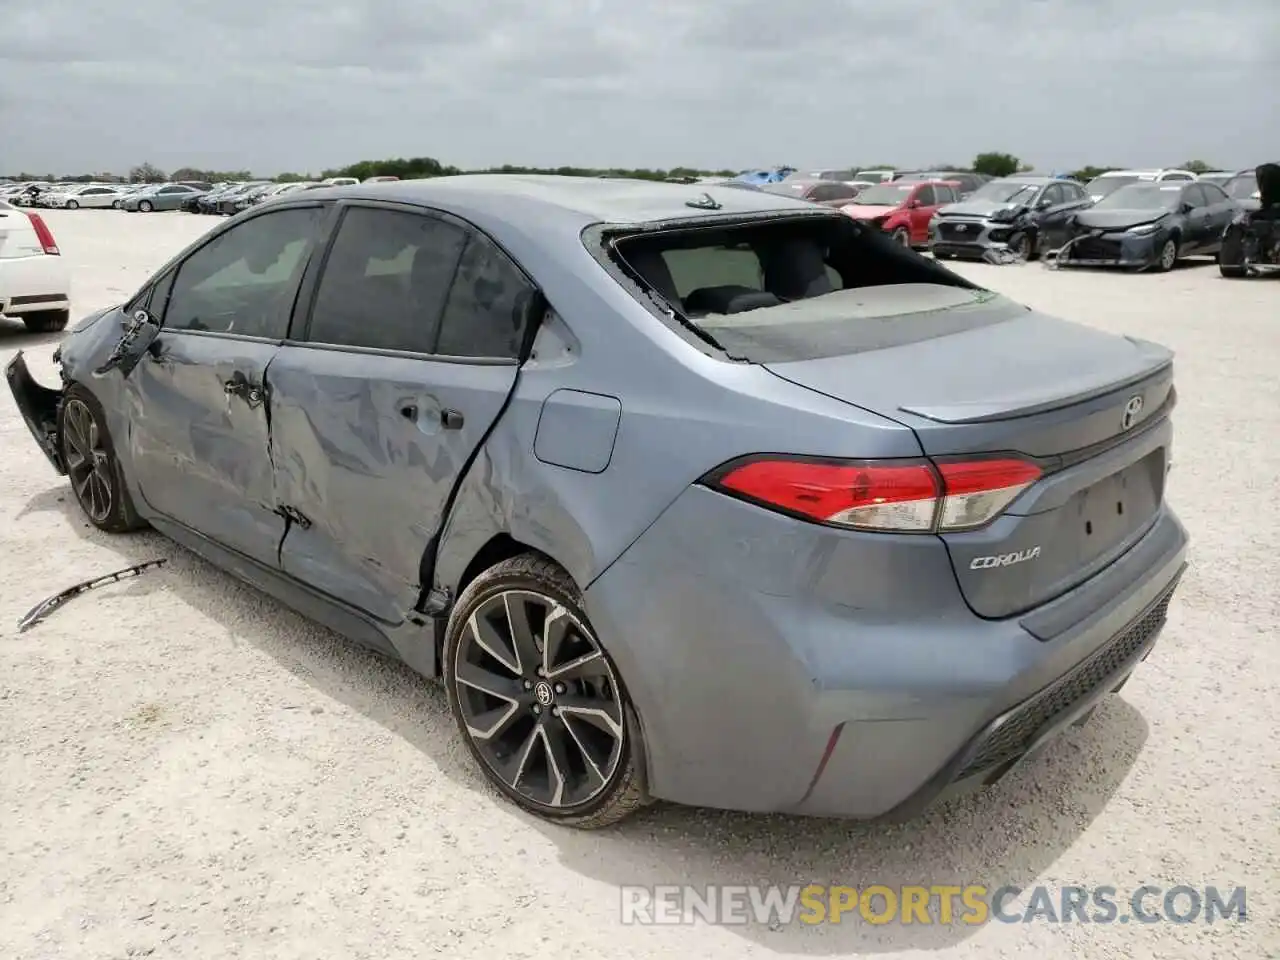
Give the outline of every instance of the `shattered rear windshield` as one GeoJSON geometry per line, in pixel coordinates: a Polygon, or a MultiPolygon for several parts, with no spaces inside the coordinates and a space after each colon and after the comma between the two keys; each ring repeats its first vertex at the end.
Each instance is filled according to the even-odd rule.
{"type": "Polygon", "coordinates": [[[614,244],[615,259],[655,304],[669,308],[675,321],[721,349],[731,359],[760,363],[823,358],[886,348],[966,331],[1017,317],[1024,309],[893,243],[844,216],[827,217],[773,218],[709,227],[649,231],[620,238],[614,244]]]}

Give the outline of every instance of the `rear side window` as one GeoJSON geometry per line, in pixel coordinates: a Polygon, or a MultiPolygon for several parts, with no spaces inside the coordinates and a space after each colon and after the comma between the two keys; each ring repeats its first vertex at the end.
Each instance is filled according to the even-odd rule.
{"type": "Polygon", "coordinates": [[[607,253],[639,287],[643,303],[651,304],[650,295],[662,298],[676,316],[658,315],[718,346],[729,359],[761,363],[835,356],[903,344],[964,331],[1017,317],[1021,308],[841,215],[826,217],[771,218],[693,229],[652,230],[616,239],[607,253]]]}
{"type": "Polygon", "coordinates": [[[468,235],[461,227],[427,214],[354,206],[345,212],[324,268],[312,310],[307,340],[329,344],[432,354],[449,292],[468,235]]]}
{"type": "Polygon", "coordinates": [[[484,235],[473,232],[462,255],[445,309],[435,353],[445,356],[508,359],[519,359],[533,287],[506,255],[484,235]]]}

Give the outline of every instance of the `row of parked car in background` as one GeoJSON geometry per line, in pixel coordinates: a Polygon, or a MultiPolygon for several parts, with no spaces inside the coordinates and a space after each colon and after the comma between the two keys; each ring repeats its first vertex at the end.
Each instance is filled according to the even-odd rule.
{"type": "MultiPolygon", "coordinates": [[[[1263,208],[1263,166],[1253,170],[1197,173],[1179,169],[1114,170],[1084,183],[1066,176],[1017,175],[996,179],[967,171],[821,170],[804,171],[791,168],[747,172],[731,179],[700,181],[794,197],[835,208],[886,233],[903,246],[930,251],[938,259],[991,259],[993,253],[1007,254],[1012,261],[1052,257],[1055,266],[1112,266],[1169,271],[1185,256],[1217,256],[1224,276],[1240,276],[1250,271],[1229,239],[1231,225],[1263,208]]],[[[1269,267],[1265,250],[1251,262],[1269,267]]]]}
{"type": "MultiPolygon", "coordinates": [[[[215,183],[188,180],[151,184],[94,183],[69,182],[65,183],[29,182],[0,185],[0,199],[15,206],[57,209],[112,209],[143,213],[171,210],[231,215],[270,197],[302,189],[351,185],[362,182],[350,177],[333,177],[318,181],[299,181],[284,183],[264,181],[215,183]]],[[[372,177],[363,182],[394,181],[396,177],[372,177]]]]}
{"type": "MultiPolygon", "coordinates": [[[[1085,182],[1058,175],[1019,174],[996,179],[966,170],[802,170],[786,168],[745,172],[734,178],[682,178],[679,182],[758,190],[832,207],[883,232],[903,246],[928,251],[937,259],[993,259],[994,254],[1020,261],[1050,258],[1055,266],[1111,266],[1169,271],[1185,256],[1216,256],[1224,276],[1241,276],[1280,264],[1280,247],[1243,245],[1232,240],[1231,229],[1277,203],[1266,197],[1269,163],[1252,170],[1200,173],[1178,169],[1113,170],[1085,182]]],[[[305,190],[357,184],[356,178],[334,177],[318,181],[210,183],[190,180],[147,185],[25,183],[0,187],[0,199],[21,206],[57,208],[113,208],[130,212],[180,211],[228,217],[268,200],[305,190]]],[[[396,180],[392,177],[372,177],[362,182],[396,180]]]]}

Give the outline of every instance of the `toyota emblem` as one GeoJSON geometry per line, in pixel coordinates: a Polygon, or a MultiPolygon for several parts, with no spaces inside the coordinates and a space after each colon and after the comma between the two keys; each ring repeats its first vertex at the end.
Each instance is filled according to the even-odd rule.
{"type": "Polygon", "coordinates": [[[1128,430],[1134,426],[1138,420],[1145,404],[1141,395],[1134,395],[1126,402],[1122,418],[1122,430],[1128,430]]]}

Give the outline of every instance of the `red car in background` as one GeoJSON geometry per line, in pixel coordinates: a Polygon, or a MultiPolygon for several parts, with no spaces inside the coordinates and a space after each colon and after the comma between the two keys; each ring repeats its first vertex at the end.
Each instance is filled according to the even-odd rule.
{"type": "Polygon", "coordinates": [[[867,187],[855,198],[840,208],[842,212],[857,220],[871,222],[904,246],[923,247],[929,244],[929,222],[940,206],[959,201],[962,186],[956,181],[892,181],[867,187]]]}

